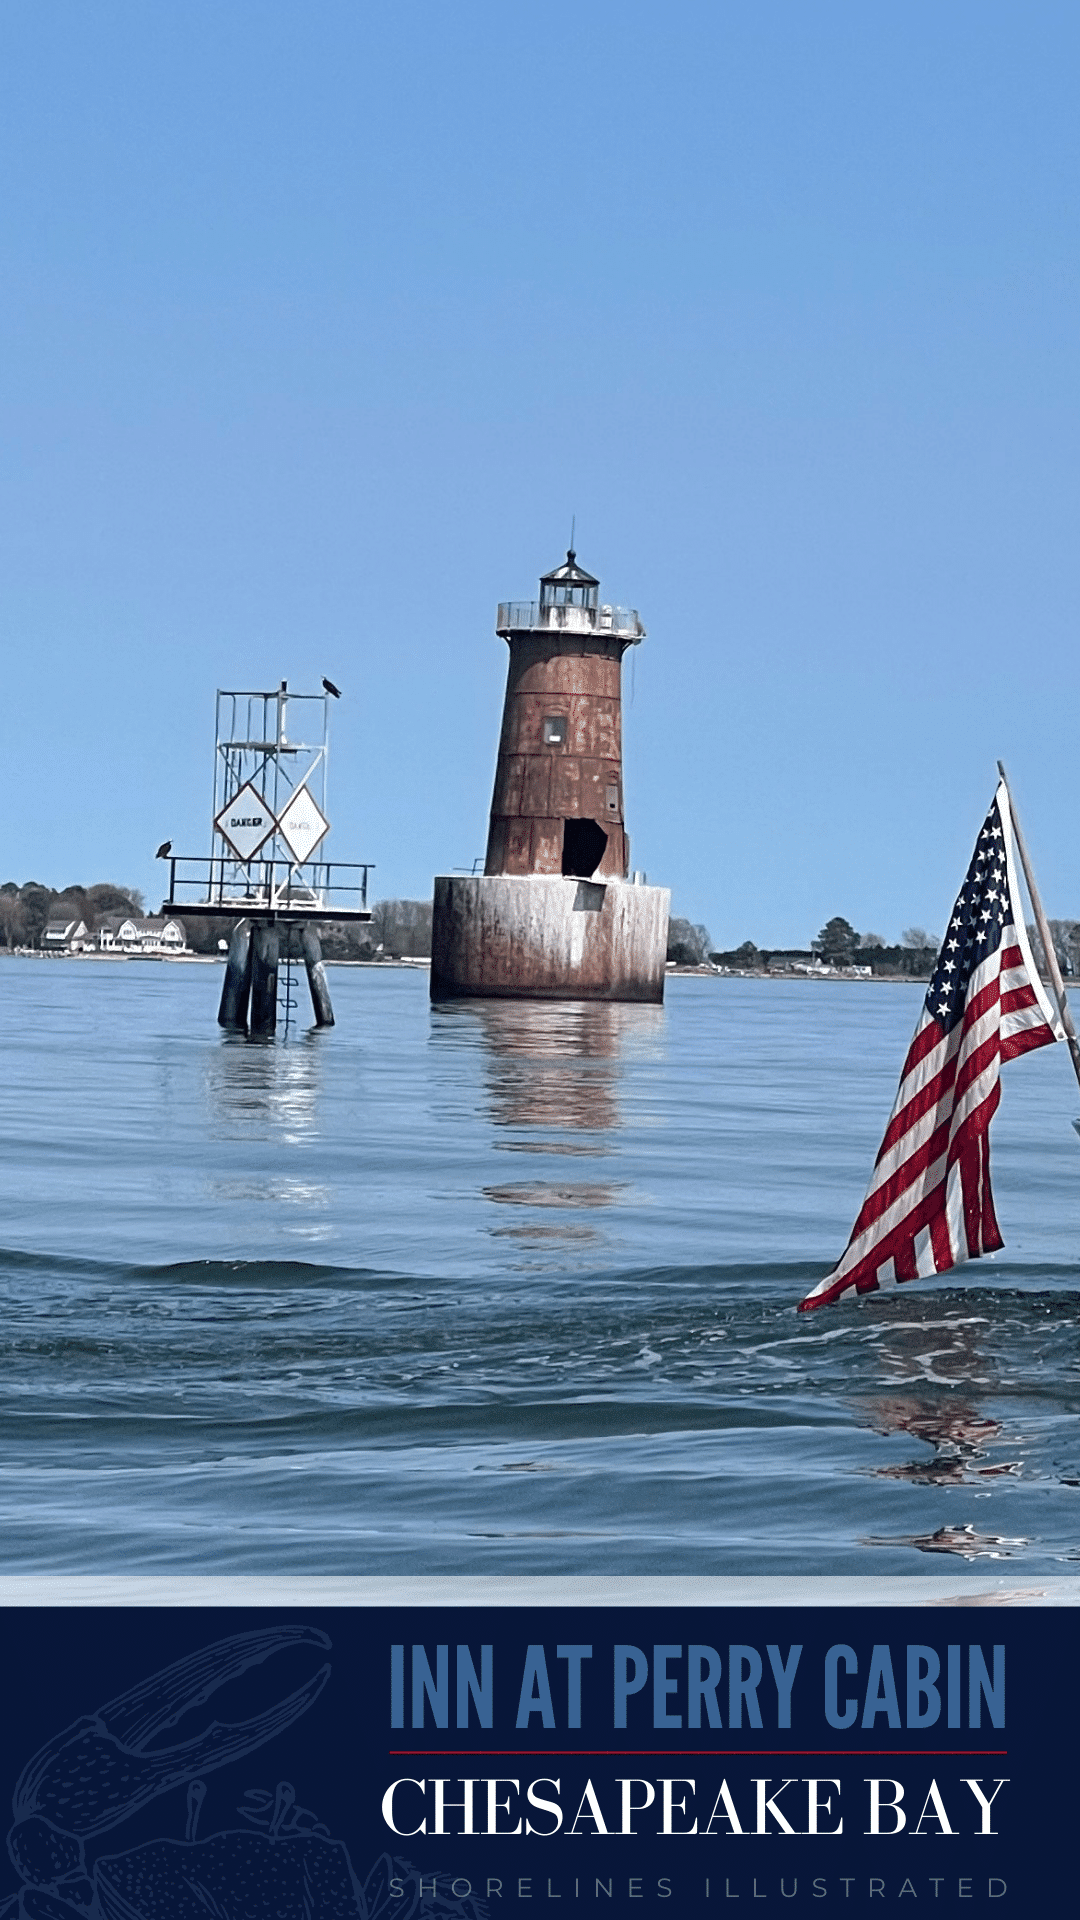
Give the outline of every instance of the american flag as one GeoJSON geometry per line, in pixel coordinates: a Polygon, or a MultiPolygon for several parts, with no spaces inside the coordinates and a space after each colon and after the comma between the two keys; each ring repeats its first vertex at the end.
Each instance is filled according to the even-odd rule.
{"type": "Polygon", "coordinates": [[[999,1064],[1065,1036],[1039,980],[1020,910],[1009,795],[1002,781],[981,830],[964,884],[955,905],[902,1074],[897,1098],[876,1161],[872,1181],[841,1261],[799,1305],[802,1312],[836,1300],[850,1289],[863,1293],[943,1272],[965,1260],[1002,1247],[990,1186],[988,1129],[1000,1098],[999,1064]]]}

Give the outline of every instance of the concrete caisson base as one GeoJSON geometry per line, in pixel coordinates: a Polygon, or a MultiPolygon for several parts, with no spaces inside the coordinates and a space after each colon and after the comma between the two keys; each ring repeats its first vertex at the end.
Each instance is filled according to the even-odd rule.
{"type": "Polygon", "coordinates": [[[663,999],[670,897],[667,889],[636,885],[621,880],[605,882],[534,874],[526,876],[444,876],[435,878],[431,982],[431,999],[478,998],[585,999],[659,1003],[663,999]]]}

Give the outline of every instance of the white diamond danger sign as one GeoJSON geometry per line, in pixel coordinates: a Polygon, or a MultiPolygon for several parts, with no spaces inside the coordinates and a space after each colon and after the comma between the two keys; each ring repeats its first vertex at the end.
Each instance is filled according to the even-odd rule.
{"type": "Polygon", "coordinates": [[[263,798],[250,782],[245,784],[221,810],[215,820],[215,826],[242,860],[246,861],[252,858],[274,829],[275,823],[273,814],[263,798]]]}
{"type": "Polygon", "coordinates": [[[301,863],[309,859],[328,829],[328,823],[306,786],[300,786],[278,818],[278,828],[296,860],[301,863]]]}

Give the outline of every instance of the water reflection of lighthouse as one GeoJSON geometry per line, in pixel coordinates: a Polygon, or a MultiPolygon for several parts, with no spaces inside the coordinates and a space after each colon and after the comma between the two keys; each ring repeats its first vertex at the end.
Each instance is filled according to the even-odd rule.
{"type": "MultiPolygon", "coordinates": [[[[623,1125],[618,1091],[623,1070],[622,1046],[664,1015],[654,1011],[610,1004],[518,1005],[491,1002],[476,1009],[485,1035],[485,1073],[491,1118],[498,1128],[571,1135],[616,1132],[623,1125]]],[[[608,1153],[612,1146],[592,1139],[578,1143],[572,1139],[560,1141],[529,1141],[529,1151],[608,1153]]]]}
{"type": "Polygon", "coordinates": [[[484,875],[444,876],[435,880],[431,993],[436,1001],[462,997],[660,1002],[663,996],[669,893],[629,875],[629,846],[624,821],[621,731],[621,666],[623,653],[645,636],[636,610],[599,603],[599,582],[578,565],[572,549],[564,565],[541,578],[539,601],[500,604],[496,626],[511,649],[484,875]]]}
{"type": "Polygon", "coordinates": [[[505,1177],[483,1184],[481,1196],[495,1208],[488,1231],[535,1251],[547,1245],[616,1243],[620,1235],[622,1213],[633,1187],[619,1167],[623,1082],[629,1060],[652,1052],[664,1022],[663,1010],[655,1006],[602,1003],[513,1002],[472,1000],[441,1008],[435,1018],[443,1038],[469,1031],[480,1040],[486,1109],[495,1130],[492,1146],[508,1156],[505,1177]]]}

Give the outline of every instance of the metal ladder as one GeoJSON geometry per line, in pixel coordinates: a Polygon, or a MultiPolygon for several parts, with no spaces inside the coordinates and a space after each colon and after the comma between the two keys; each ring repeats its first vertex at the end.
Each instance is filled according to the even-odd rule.
{"type": "Polygon", "coordinates": [[[285,944],[285,953],[279,968],[278,1007],[283,1023],[280,1029],[282,1039],[288,1039],[297,1006],[297,1002],[293,994],[293,970],[294,962],[291,939],[287,933],[285,944]]]}

